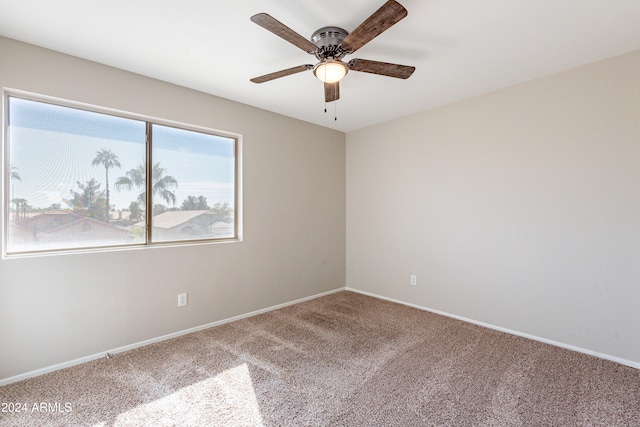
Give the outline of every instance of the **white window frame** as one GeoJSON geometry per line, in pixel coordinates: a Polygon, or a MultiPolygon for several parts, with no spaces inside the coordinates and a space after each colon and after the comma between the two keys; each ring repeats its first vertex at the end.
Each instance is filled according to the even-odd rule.
{"type": "Polygon", "coordinates": [[[242,135],[201,126],[128,112],[120,110],[54,97],[13,89],[4,88],[2,99],[2,163],[3,167],[2,180],[3,184],[2,211],[3,215],[2,234],[2,258],[8,258],[30,256],[36,256],[65,253],[78,253],[111,250],[126,250],[141,248],[211,244],[234,242],[242,242],[243,221],[242,208],[242,135]],[[9,97],[31,101],[40,102],[102,114],[145,122],[147,139],[145,164],[147,168],[146,181],[147,198],[145,216],[146,225],[145,242],[130,244],[117,244],[105,246],[75,247],[14,252],[8,252],[8,245],[10,218],[10,171],[9,112],[9,97]],[[149,137],[151,125],[160,125],[234,140],[234,237],[224,237],[154,242],[152,238],[153,216],[151,201],[151,178],[149,173],[150,165],[153,161],[151,156],[153,140],[149,137]]]}

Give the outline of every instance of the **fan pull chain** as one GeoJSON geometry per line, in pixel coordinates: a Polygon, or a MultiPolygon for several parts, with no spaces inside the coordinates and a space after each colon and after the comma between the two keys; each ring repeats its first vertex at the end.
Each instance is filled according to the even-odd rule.
{"type": "MultiPolygon", "coordinates": [[[[334,121],[337,121],[337,101],[334,101],[334,121]]],[[[327,104],[325,100],[324,114],[325,113],[326,115],[327,111],[327,104]]]]}

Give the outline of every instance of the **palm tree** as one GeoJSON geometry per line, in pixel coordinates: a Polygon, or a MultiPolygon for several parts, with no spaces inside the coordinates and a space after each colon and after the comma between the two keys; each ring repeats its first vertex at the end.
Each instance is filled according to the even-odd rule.
{"type": "MultiPolygon", "coordinates": [[[[16,180],[21,181],[21,177],[17,171],[17,167],[11,164],[10,169],[10,179],[12,180],[16,180]]],[[[19,210],[20,206],[20,202],[17,202],[13,201],[15,204],[14,221],[18,221],[20,214],[19,210]]],[[[14,198],[13,200],[25,200],[23,199],[16,199],[15,196],[15,184],[12,184],[11,193],[12,194],[14,198]]]]}
{"type": "MultiPolygon", "coordinates": [[[[176,189],[179,182],[172,176],[166,175],[166,169],[161,167],[159,162],[152,165],[152,195],[161,197],[166,202],[175,205],[176,201],[176,196],[170,189],[176,189]]],[[[146,172],[144,163],[137,166],[137,167],[126,172],[126,176],[118,178],[115,185],[117,190],[124,189],[130,190],[134,187],[143,189],[138,197],[139,203],[144,204],[146,201],[146,172]]]]}
{"type": "Polygon", "coordinates": [[[21,181],[21,178],[17,171],[18,168],[15,166],[11,165],[10,168],[10,179],[12,180],[16,179],[15,180],[21,181]]]}
{"type": "Polygon", "coordinates": [[[27,210],[29,207],[27,200],[22,198],[15,198],[10,201],[15,205],[14,217],[14,221],[18,221],[22,219],[26,219],[27,215],[27,210]]]}
{"type": "Polygon", "coordinates": [[[117,155],[110,150],[106,149],[102,149],[96,152],[96,157],[92,160],[92,165],[103,165],[105,169],[106,181],[105,189],[106,191],[106,217],[106,222],[109,222],[110,216],[109,177],[109,168],[117,167],[120,168],[121,166],[117,155]]]}

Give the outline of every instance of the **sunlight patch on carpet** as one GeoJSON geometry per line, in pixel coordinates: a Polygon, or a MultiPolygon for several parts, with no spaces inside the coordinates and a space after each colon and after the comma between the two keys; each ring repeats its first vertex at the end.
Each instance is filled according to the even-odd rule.
{"type": "Polygon", "coordinates": [[[140,425],[154,425],[158,426],[169,425],[242,425],[263,426],[258,403],[247,364],[243,364],[227,370],[215,376],[181,389],[165,397],[143,405],[138,406],[119,415],[113,426],[140,425]]]}

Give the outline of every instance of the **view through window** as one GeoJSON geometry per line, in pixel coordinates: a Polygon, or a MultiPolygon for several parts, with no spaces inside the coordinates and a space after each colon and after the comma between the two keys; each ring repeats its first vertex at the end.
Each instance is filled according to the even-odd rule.
{"type": "Polygon", "coordinates": [[[7,96],[7,187],[5,201],[6,250],[8,254],[30,252],[237,238],[236,178],[237,174],[237,138],[92,111],[12,96],[7,96]]]}

